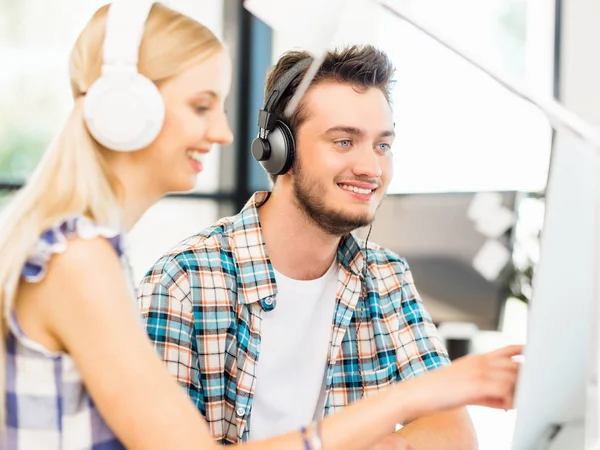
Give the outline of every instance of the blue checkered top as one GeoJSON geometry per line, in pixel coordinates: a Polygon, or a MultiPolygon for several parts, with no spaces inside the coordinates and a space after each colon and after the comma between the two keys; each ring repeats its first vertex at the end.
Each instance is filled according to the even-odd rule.
{"type": "MultiPolygon", "coordinates": [[[[77,368],[71,357],[64,353],[50,351],[27,336],[21,329],[13,312],[8,318],[9,332],[6,341],[7,358],[6,375],[6,412],[7,450],[30,450],[34,449],[55,450],[111,450],[124,448],[101,417],[87,391],[77,368]]],[[[41,235],[22,271],[22,279],[28,282],[39,282],[45,275],[48,262],[54,254],[64,252],[70,237],[92,238],[102,236],[109,240],[123,263],[124,270],[128,270],[123,249],[123,239],[120,233],[97,225],[85,218],[73,217],[48,230],[41,235]]]]}

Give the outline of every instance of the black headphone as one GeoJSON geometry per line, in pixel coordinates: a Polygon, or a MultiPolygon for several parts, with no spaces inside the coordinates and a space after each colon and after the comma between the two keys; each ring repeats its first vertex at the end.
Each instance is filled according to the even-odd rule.
{"type": "Polygon", "coordinates": [[[273,88],[265,97],[265,103],[263,109],[259,110],[258,120],[259,134],[253,141],[251,147],[252,155],[262,165],[266,172],[272,175],[282,175],[288,172],[294,163],[295,153],[295,143],[292,131],[282,118],[276,116],[273,111],[278,102],[292,82],[297,76],[308,68],[313,60],[311,56],[299,61],[295,64],[277,80],[273,88]]]}

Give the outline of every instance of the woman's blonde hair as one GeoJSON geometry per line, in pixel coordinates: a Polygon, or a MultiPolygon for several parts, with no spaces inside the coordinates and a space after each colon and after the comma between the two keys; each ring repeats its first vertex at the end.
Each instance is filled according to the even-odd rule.
{"type": "MultiPolygon", "coordinates": [[[[22,270],[32,248],[43,231],[65,218],[74,215],[84,215],[101,224],[112,227],[121,227],[120,183],[107,165],[105,155],[110,151],[97,143],[88,132],[83,117],[83,104],[86,91],[101,74],[102,54],[106,20],[109,5],[105,5],[95,13],[79,36],[71,53],[70,74],[74,105],[64,127],[50,145],[28,182],[5,208],[0,219],[0,286],[0,332],[6,337],[8,315],[12,313],[15,296],[18,289],[22,270]]],[[[196,64],[222,49],[222,45],[212,32],[200,23],[161,4],[155,3],[149,15],[139,52],[138,71],[157,84],[196,64]]],[[[0,345],[0,385],[5,393],[6,346],[0,345]]],[[[6,395],[0,395],[0,429],[6,422],[6,395]]]]}

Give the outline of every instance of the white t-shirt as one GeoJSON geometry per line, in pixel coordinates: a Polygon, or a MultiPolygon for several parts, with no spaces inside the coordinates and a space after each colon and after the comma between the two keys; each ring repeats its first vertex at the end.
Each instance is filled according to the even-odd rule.
{"type": "Polygon", "coordinates": [[[298,429],[312,421],[316,413],[320,417],[322,412],[316,410],[324,379],[336,298],[338,274],[338,264],[336,260],[329,270],[319,279],[304,281],[291,279],[275,271],[277,290],[276,306],[272,311],[263,313],[261,336],[261,345],[256,372],[256,383],[250,422],[250,440],[263,439],[298,429]]]}

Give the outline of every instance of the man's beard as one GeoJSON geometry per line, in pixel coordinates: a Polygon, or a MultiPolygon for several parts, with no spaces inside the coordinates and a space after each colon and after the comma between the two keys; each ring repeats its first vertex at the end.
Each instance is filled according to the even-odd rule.
{"type": "Polygon", "coordinates": [[[294,175],[292,181],[293,192],[298,204],[307,217],[316,225],[328,234],[336,236],[343,236],[359,228],[367,226],[373,221],[373,217],[368,214],[354,215],[346,214],[342,212],[334,210],[326,205],[322,194],[324,190],[316,180],[301,170],[297,161],[294,170],[294,175]]]}

